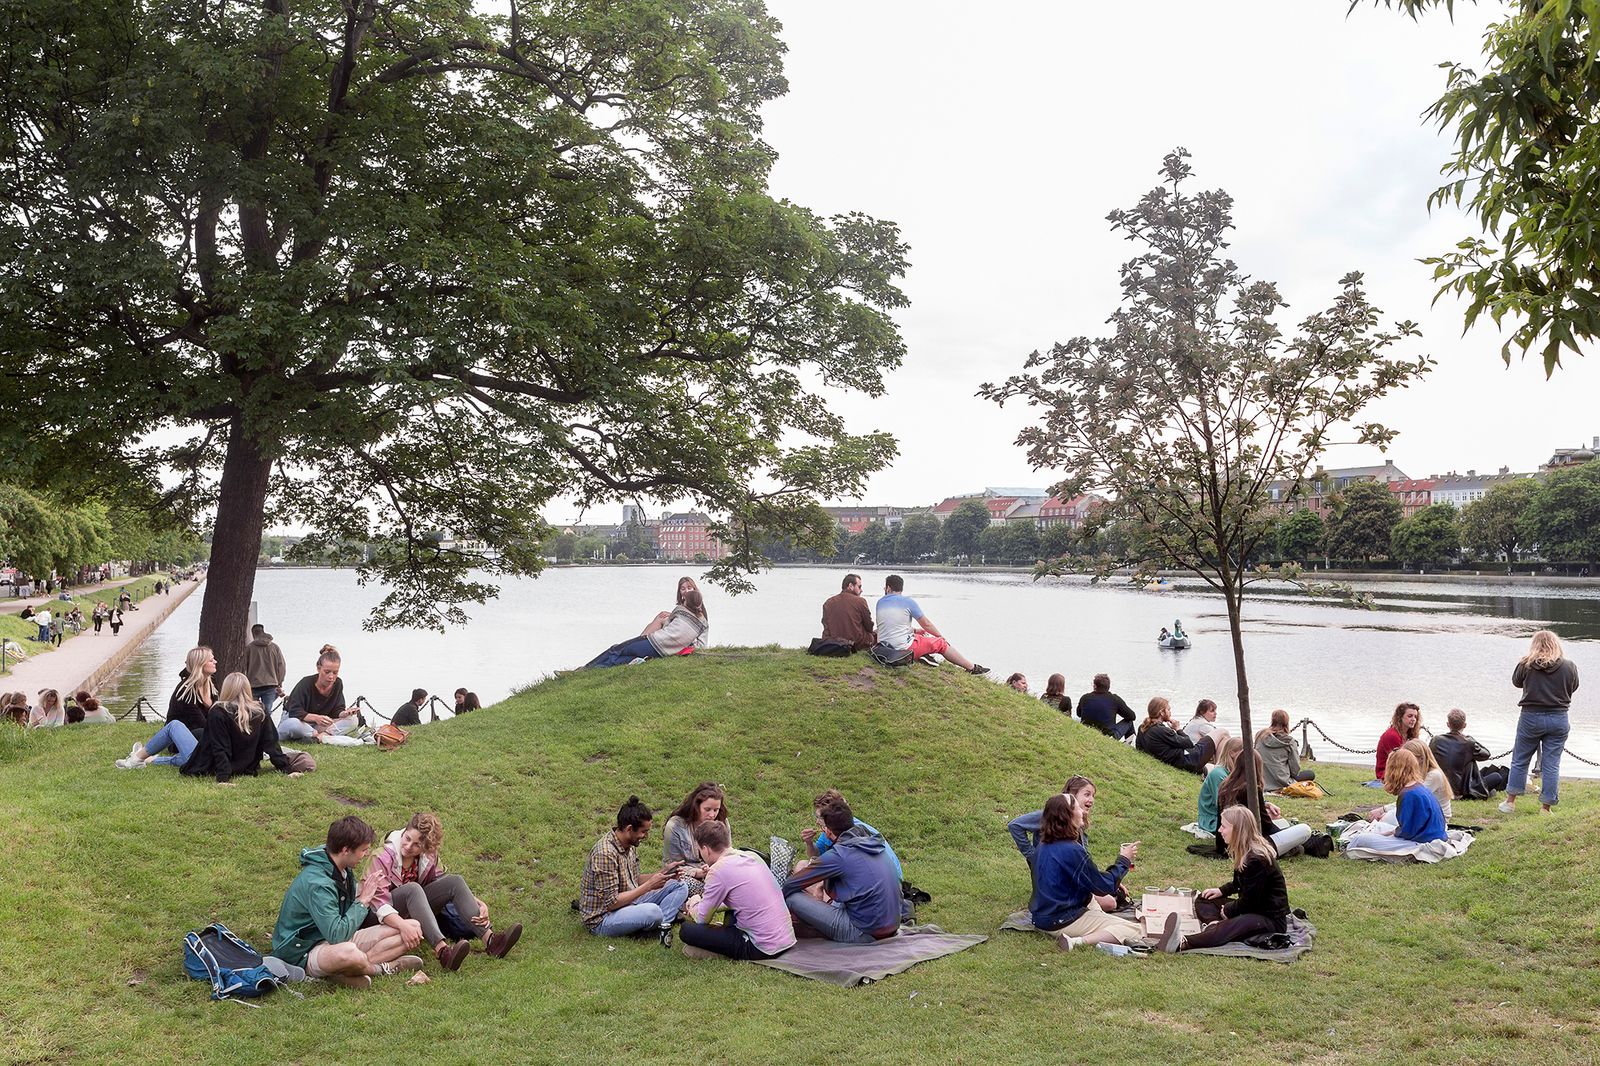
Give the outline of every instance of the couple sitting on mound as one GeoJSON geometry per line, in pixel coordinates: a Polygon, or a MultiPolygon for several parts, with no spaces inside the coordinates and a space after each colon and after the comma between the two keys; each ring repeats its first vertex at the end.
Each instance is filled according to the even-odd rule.
{"type": "Polygon", "coordinates": [[[487,954],[502,959],[518,941],[522,928],[518,923],[501,933],[491,930],[487,906],[472,894],[461,875],[445,873],[438,857],[443,827],[436,814],[416,813],[404,828],[391,834],[358,888],[354,872],[368,857],[375,835],[373,828],[353,814],[331,824],[324,845],[301,851],[301,870],[284,897],[272,938],[272,954],[290,965],[303,967],[309,977],[326,978],[353,988],[370,988],[372,977],[422,969],[423,959],[407,952],[425,939],[443,968],[455,972],[471,950],[470,939],[482,936],[487,954]]]}

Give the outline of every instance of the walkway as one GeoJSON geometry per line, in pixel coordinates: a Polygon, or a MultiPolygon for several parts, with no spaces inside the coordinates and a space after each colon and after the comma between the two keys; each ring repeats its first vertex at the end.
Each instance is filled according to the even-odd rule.
{"type": "MultiPolygon", "coordinates": [[[[142,575],[117,578],[110,581],[84,586],[75,586],[68,590],[70,595],[78,597],[106,598],[92,595],[102,590],[111,590],[140,580],[146,577],[164,576],[157,574],[146,574],[142,575]]],[[[26,606],[38,607],[57,602],[59,588],[56,593],[45,594],[39,593],[26,597],[9,598],[0,604],[0,613],[19,613],[26,606]]]]}
{"type": "Polygon", "coordinates": [[[176,582],[170,595],[149,596],[142,601],[142,609],[125,613],[126,622],[119,634],[113,635],[108,626],[97,634],[89,627],[54,650],[33,655],[31,642],[19,642],[30,657],[13,666],[10,674],[0,678],[0,690],[27,692],[32,703],[38,690],[54,687],[64,696],[83,687],[93,689],[131,654],[146,637],[191,593],[201,585],[199,581],[176,582]]]}

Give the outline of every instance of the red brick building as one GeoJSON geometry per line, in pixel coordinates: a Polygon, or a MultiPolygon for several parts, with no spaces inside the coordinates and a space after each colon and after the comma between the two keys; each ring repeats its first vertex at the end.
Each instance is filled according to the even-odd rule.
{"type": "Polygon", "coordinates": [[[1401,479],[1387,482],[1389,489],[1402,504],[1402,518],[1409,518],[1432,504],[1432,492],[1436,485],[1433,479],[1401,479]]]}
{"type": "Polygon", "coordinates": [[[656,531],[659,558],[669,561],[692,561],[699,555],[710,561],[720,560],[727,552],[720,541],[709,533],[711,518],[700,512],[685,512],[662,517],[656,531]]]}

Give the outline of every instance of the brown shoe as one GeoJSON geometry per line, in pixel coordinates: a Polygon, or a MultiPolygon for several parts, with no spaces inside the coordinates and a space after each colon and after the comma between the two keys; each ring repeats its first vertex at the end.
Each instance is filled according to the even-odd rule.
{"type": "Polygon", "coordinates": [[[492,957],[501,958],[505,957],[518,941],[522,932],[522,925],[518,922],[503,932],[491,932],[487,939],[485,949],[486,953],[492,957]]]}
{"type": "Polygon", "coordinates": [[[440,964],[445,970],[452,972],[458,971],[462,963],[471,950],[471,945],[469,941],[462,940],[449,945],[438,952],[437,957],[440,964]]]}
{"type": "Polygon", "coordinates": [[[337,974],[329,977],[328,979],[345,987],[360,990],[369,990],[373,984],[369,975],[359,975],[337,974]]]}

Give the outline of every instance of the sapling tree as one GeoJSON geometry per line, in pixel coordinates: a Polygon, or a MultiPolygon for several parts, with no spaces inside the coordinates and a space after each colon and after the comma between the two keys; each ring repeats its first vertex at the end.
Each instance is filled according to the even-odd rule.
{"type": "MultiPolygon", "coordinates": [[[[1272,283],[1248,278],[1226,255],[1232,200],[1221,190],[1190,192],[1188,153],[1178,148],[1162,162],[1162,182],[1130,209],[1111,212],[1109,222],[1140,249],[1121,269],[1122,298],[1105,337],[1079,337],[1028,356],[1022,373],[979,391],[1000,404],[1022,400],[1040,416],[1017,437],[1035,468],[1064,475],[1052,491],[1063,499],[1092,489],[1108,497],[1094,524],[1127,525],[1131,531],[1117,557],[1101,557],[1096,577],[1128,567],[1140,575],[1164,566],[1190,571],[1223,596],[1229,623],[1241,726],[1247,743],[1253,732],[1242,622],[1245,587],[1263,573],[1247,563],[1273,525],[1272,489],[1283,499],[1297,494],[1334,432],[1383,447],[1396,431],[1358,418],[1370,402],[1417,379],[1430,367],[1428,357],[1399,358],[1389,353],[1418,330],[1408,321],[1383,330],[1356,274],[1346,274],[1331,305],[1303,320],[1291,336],[1276,323],[1286,305],[1272,283]]],[[[1288,566],[1276,575],[1297,580],[1299,571],[1288,566]]],[[[1258,786],[1248,760],[1252,802],[1258,786]]]]}

